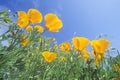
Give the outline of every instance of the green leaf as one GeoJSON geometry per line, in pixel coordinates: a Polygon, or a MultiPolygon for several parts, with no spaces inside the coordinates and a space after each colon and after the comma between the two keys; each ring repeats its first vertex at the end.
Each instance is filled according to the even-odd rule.
{"type": "Polygon", "coordinates": [[[9,11],[7,10],[0,12],[0,17],[4,17],[8,15],[9,11]]]}
{"type": "Polygon", "coordinates": [[[4,22],[9,23],[13,22],[12,21],[9,17],[5,17],[4,20],[4,22]]]}

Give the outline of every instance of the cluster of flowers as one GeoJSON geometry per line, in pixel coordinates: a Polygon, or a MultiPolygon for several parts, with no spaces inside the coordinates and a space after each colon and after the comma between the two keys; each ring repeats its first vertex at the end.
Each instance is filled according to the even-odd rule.
{"type": "MultiPolygon", "coordinates": [[[[4,27],[3,26],[7,27],[7,31],[1,35],[0,36],[0,79],[4,80],[58,80],[120,80],[120,52],[115,48],[108,48],[110,44],[110,41],[106,39],[101,37],[98,39],[91,40],[88,38],[80,36],[74,36],[71,40],[58,44],[54,37],[48,37],[44,36],[45,32],[59,32],[59,30],[63,27],[63,23],[62,21],[56,14],[52,13],[42,14],[39,10],[31,8],[27,12],[23,11],[19,11],[17,12],[18,18],[17,23],[12,21],[8,11],[0,11],[0,27],[4,27]],[[115,57],[112,56],[113,53],[117,54],[119,54],[115,57]],[[7,42],[7,45],[3,45],[4,41],[7,42]]],[[[13,17],[13,18],[16,17],[16,13],[13,17]]]]}
{"type": "MultiPolygon", "coordinates": [[[[19,27],[20,28],[25,28],[28,33],[29,33],[33,30],[33,26],[29,25],[32,24],[34,24],[41,23],[43,18],[42,13],[36,9],[29,9],[28,12],[29,13],[27,13],[23,11],[19,11],[18,14],[18,20],[17,24],[19,27]]],[[[45,22],[45,26],[48,31],[55,32],[59,32],[59,29],[61,29],[63,25],[61,20],[59,19],[57,15],[52,13],[49,13],[45,15],[44,18],[45,22]]],[[[35,30],[36,28],[39,33],[43,33],[44,32],[44,28],[40,25],[35,25],[34,28],[35,30]]],[[[22,40],[21,45],[25,46],[30,41],[25,37],[27,36],[24,36],[22,37],[23,41],[22,40]]]]}
{"type": "MultiPolygon", "coordinates": [[[[92,54],[95,59],[95,64],[98,66],[100,63],[101,58],[104,57],[105,57],[105,51],[109,45],[110,43],[108,40],[104,39],[102,39],[94,40],[90,42],[91,41],[87,38],[83,37],[74,37],[72,40],[72,41],[74,48],[72,49],[74,49],[81,53],[80,55],[79,53],[79,57],[84,59],[84,61],[85,61],[90,58],[90,52],[87,51],[86,48],[90,43],[93,49],[92,54]]],[[[56,59],[56,53],[53,54],[53,52],[50,52],[46,51],[42,53],[44,57],[47,62],[51,62],[56,59]]],[[[66,53],[71,50],[72,50],[71,44],[69,42],[65,42],[61,44],[60,44],[59,48],[60,46],[61,50],[66,52],[66,53]]],[[[66,60],[66,58],[62,56],[61,58],[62,60],[66,60]]]]}
{"type": "MultiPolygon", "coordinates": [[[[59,48],[63,51],[67,53],[68,52],[73,49],[74,49],[79,52],[80,52],[79,57],[84,59],[85,61],[90,58],[90,52],[87,51],[86,48],[90,43],[93,49],[93,51],[91,52],[95,60],[94,64],[95,63],[98,66],[100,63],[101,58],[104,57],[105,57],[105,52],[107,48],[110,44],[110,41],[105,39],[100,39],[91,41],[87,38],[83,37],[75,37],[72,39],[72,43],[74,47],[72,49],[71,45],[72,46],[69,42],[65,42],[61,44],[60,44],[59,48]]],[[[28,33],[29,33],[33,30],[33,26],[30,26],[30,24],[32,24],[41,23],[43,18],[41,12],[35,9],[30,9],[29,8],[28,13],[27,13],[23,11],[19,11],[18,14],[18,21],[17,23],[20,28],[25,28],[28,33]]],[[[63,25],[62,21],[58,18],[58,16],[52,13],[48,13],[50,14],[46,14],[44,17],[45,22],[45,26],[48,31],[55,32],[59,32],[59,29],[61,29],[63,25]]],[[[54,52],[44,51],[42,54],[42,55],[44,58],[46,62],[51,62],[56,59],[57,55],[58,54],[54,52]]],[[[35,25],[34,28],[35,29],[40,33],[43,33],[44,32],[44,28],[43,27],[39,25],[35,25]]],[[[27,36],[22,36],[23,41],[21,43],[22,46],[26,46],[27,45],[29,41],[26,37],[27,36]]],[[[67,59],[63,56],[61,56],[62,61],[67,59]]]]}

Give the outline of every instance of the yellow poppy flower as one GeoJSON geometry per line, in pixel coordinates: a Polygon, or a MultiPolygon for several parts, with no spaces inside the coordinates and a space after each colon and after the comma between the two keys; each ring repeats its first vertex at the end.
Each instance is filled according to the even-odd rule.
{"type": "Polygon", "coordinates": [[[30,39],[25,39],[20,43],[22,46],[26,46],[28,44],[29,40],[30,39]]]}
{"type": "Polygon", "coordinates": [[[100,61],[99,60],[95,60],[94,63],[97,67],[98,66],[100,65],[100,61]]]}
{"type": "Polygon", "coordinates": [[[22,42],[19,43],[23,46],[26,46],[28,44],[29,40],[28,37],[27,39],[25,35],[22,35],[21,38],[22,42]]]}
{"type": "Polygon", "coordinates": [[[97,60],[99,60],[103,57],[101,55],[96,53],[93,51],[92,52],[93,57],[97,60]]]}
{"type": "Polygon", "coordinates": [[[89,58],[90,58],[89,54],[90,54],[88,51],[84,50],[82,52],[84,61],[85,61],[89,58]]]}
{"type": "Polygon", "coordinates": [[[32,31],[33,29],[33,27],[32,26],[28,26],[27,25],[26,30],[28,33],[32,31]]]}
{"type": "Polygon", "coordinates": [[[17,23],[18,27],[22,28],[26,27],[29,23],[27,14],[23,11],[19,11],[18,14],[18,22],[17,23]]]}
{"type": "Polygon", "coordinates": [[[61,44],[60,47],[62,50],[63,51],[69,51],[71,48],[71,46],[69,42],[65,42],[61,44]]]}
{"type": "Polygon", "coordinates": [[[75,49],[78,50],[84,50],[86,47],[90,42],[91,41],[87,38],[81,37],[76,37],[72,39],[72,43],[73,43],[75,49]]]}
{"type": "Polygon", "coordinates": [[[56,55],[57,57],[56,53],[47,51],[44,51],[42,54],[43,58],[44,56],[45,61],[50,63],[51,62],[56,59],[56,55]]]}
{"type": "Polygon", "coordinates": [[[28,11],[28,15],[30,23],[35,24],[36,23],[40,23],[42,20],[42,14],[36,9],[29,9],[28,11]]]}
{"type": "Polygon", "coordinates": [[[66,57],[62,56],[60,56],[60,60],[65,61],[66,61],[66,57]]]}
{"type": "Polygon", "coordinates": [[[110,44],[110,42],[108,40],[104,39],[100,39],[98,40],[93,40],[91,43],[92,47],[96,53],[101,55],[103,58],[105,55],[105,51],[110,44]]]}
{"type": "Polygon", "coordinates": [[[41,26],[37,25],[33,28],[38,29],[36,30],[40,33],[43,33],[44,32],[44,28],[41,26]]]}
{"type": "Polygon", "coordinates": [[[46,14],[44,18],[45,18],[45,25],[48,31],[55,32],[59,32],[59,29],[61,29],[63,25],[62,21],[57,17],[57,15],[50,13],[48,14],[46,14]]]}

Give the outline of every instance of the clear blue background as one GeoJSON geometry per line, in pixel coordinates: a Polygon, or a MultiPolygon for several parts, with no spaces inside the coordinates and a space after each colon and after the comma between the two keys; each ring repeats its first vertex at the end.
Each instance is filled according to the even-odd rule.
{"type": "Polygon", "coordinates": [[[43,14],[44,15],[48,13],[54,13],[58,15],[62,20],[64,25],[62,29],[61,29],[59,33],[53,33],[47,32],[45,35],[47,36],[56,37],[56,38],[59,44],[60,43],[66,41],[70,41],[72,37],[77,36],[77,35],[80,36],[87,37],[91,40],[95,39],[97,35],[102,34],[107,34],[108,37],[106,38],[109,39],[111,42],[111,46],[116,48],[120,50],[120,0],[0,0],[0,10],[6,9],[10,9],[12,13],[13,12],[14,12],[22,10],[26,11],[26,13],[29,8],[35,8],[40,10],[43,14]]]}

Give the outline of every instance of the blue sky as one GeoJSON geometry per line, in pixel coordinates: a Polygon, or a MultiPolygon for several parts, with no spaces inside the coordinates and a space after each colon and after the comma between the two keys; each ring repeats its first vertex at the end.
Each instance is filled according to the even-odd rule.
{"type": "Polygon", "coordinates": [[[0,10],[5,9],[10,9],[12,13],[13,12],[14,12],[22,10],[26,11],[30,8],[35,8],[40,10],[43,14],[44,15],[48,13],[54,13],[58,15],[62,20],[64,25],[62,29],[61,29],[59,33],[52,33],[48,32],[44,34],[47,36],[56,37],[56,38],[59,44],[60,43],[66,41],[70,41],[72,37],[76,36],[80,36],[87,37],[91,40],[95,39],[97,35],[102,34],[107,34],[107,40],[108,38],[111,42],[111,46],[119,49],[120,51],[120,35],[119,37],[120,31],[120,0],[1,0],[0,3],[0,10]]]}

